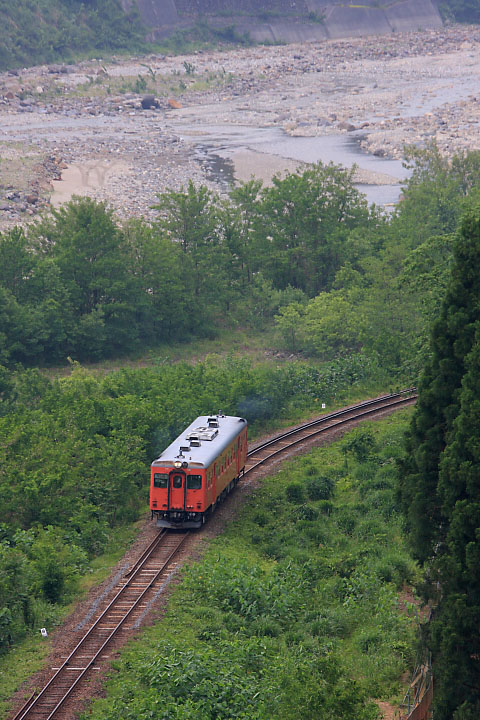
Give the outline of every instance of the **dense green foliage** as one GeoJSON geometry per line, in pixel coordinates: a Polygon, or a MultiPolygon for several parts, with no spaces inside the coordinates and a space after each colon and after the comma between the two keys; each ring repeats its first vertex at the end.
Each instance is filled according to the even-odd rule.
{"type": "Polygon", "coordinates": [[[427,351],[427,326],[439,309],[451,260],[452,234],[457,226],[464,198],[472,192],[480,178],[480,153],[458,156],[448,163],[435,148],[411,153],[413,173],[396,214],[385,217],[374,207],[368,208],[362,195],[354,188],[351,174],[334,165],[321,165],[275,180],[269,188],[254,180],[233,190],[229,199],[220,199],[205,187],[189,186],[179,191],[169,191],[159,196],[157,223],[133,221],[121,227],[105,205],[83,198],[70,202],[51,217],[25,231],[17,228],[0,237],[0,362],[32,364],[62,363],[68,358],[91,361],[120,355],[167,341],[213,336],[217,326],[269,327],[274,319],[285,347],[327,361],[362,350],[392,375],[411,377],[421,365],[427,351]]]}
{"type": "Polygon", "coordinates": [[[354,432],[342,445],[316,450],[307,457],[290,463],[280,473],[266,480],[236,521],[209,550],[204,560],[187,570],[185,580],[173,594],[166,617],[126,651],[116,668],[107,698],[96,703],[89,717],[105,720],[112,718],[171,720],[246,718],[250,720],[309,720],[372,720],[380,715],[371,698],[389,697],[408,663],[414,660],[414,624],[406,612],[399,611],[398,592],[405,581],[411,581],[417,571],[402,542],[398,511],[394,496],[395,458],[401,446],[402,424],[397,418],[379,427],[354,432]]]}
{"type": "Polygon", "coordinates": [[[419,400],[407,439],[407,453],[400,465],[400,493],[414,552],[428,567],[429,582],[424,589],[426,599],[435,602],[434,616],[430,626],[429,645],[433,653],[436,682],[435,717],[444,720],[474,716],[479,709],[480,615],[480,502],[478,422],[478,400],[480,320],[480,278],[478,271],[480,260],[480,206],[476,202],[464,215],[455,245],[452,270],[440,316],[433,326],[431,342],[431,358],[425,368],[419,387],[419,400]]]}
{"type": "Polygon", "coordinates": [[[441,3],[440,7],[444,14],[449,18],[456,20],[457,22],[476,23],[480,23],[480,5],[479,0],[445,0],[441,3]]]}
{"type": "Polygon", "coordinates": [[[230,323],[246,317],[253,326],[271,319],[280,306],[305,298],[305,291],[314,291],[314,277],[322,278],[321,286],[330,289],[334,274],[356,251],[345,241],[350,231],[371,228],[370,214],[347,173],[338,168],[319,166],[300,175],[293,175],[258,196],[259,187],[253,182],[233,193],[233,202],[222,202],[204,187],[195,188],[192,183],[182,192],[169,191],[159,198],[159,221],[152,227],[137,220],[120,229],[108,208],[87,198],[73,201],[25,234],[18,228],[0,238],[0,303],[3,333],[0,358],[26,363],[59,362],[72,355],[75,359],[98,359],[130,351],[141,343],[150,347],[163,340],[211,334],[216,323],[228,311],[230,323]],[[304,187],[307,183],[324,200],[314,236],[305,224],[304,187]],[[271,230],[275,213],[284,207],[288,195],[292,214],[287,237],[279,232],[273,253],[271,230]],[[313,281],[307,281],[304,270],[307,265],[313,281]],[[328,277],[322,273],[328,263],[328,277]]]}
{"type": "Polygon", "coordinates": [[[201,413],[218,411],[245,416],[254,425],[296,409],[314,408],[319,396],[327,402],[378,370],[361,356],[333,363],[320,370],[305,364],[253,367],[247,360],[213,358],[196,366],[159,364],[157,368],[116,372],[100,378],[76,366],[71,377],[51,382],[34,370],[5,376],[0,405],[0,651],[28,628],[46,624],[53,614],[52,603],[69,601],[79,572],[86,567],[87,559],[105,548],[110,528],[133,520],[147,507],[149,464],[186,425],[201,413]]]}
{"type": "Polygon", "coordinates": [[[137,10],[126,14],[117,0],[89,0],[85,2],[78,0],[18,0],[14,2],[7,0],[0,0],[0,70],[73,58],[73,54],[93,50],[115,50],[139,47],[143,41],[143,31],[137,10]]]}
{"type": "MultiPolygon", "coordinates": [[[[413,378],[426,356],[432,356],[425,375],[434,388],[422,397],[425,421],[411,427],[425,445],[418,451],[412,438],[402,502],[409,505],[409,520],[418,556],[425,559],[435,542],[442,542],[459,568],[463,562],[457,534],[451,537],[445,521],[458,499],[441,496],[459,467],[464,474],[471,458],[443,451],[464,409],[466,419],[475,411],[460,385],[474,386],[474,344],[477,307],[477,247],[469,241],[478,233],[475,212],[465,219],[453,256],[453,238],[467,196],[473,196],[480,177],[480,152],[458,157],[447,163],[433,147],[411,153],[413,173],[397,211],[389,217],[370,207],[353,186],[351,174],[335,166],[320,165],[293,174],[265,189],[255,180],[240,186],[226,200],[193,185],[158,196],[158,222],[132,221],[121,226],[106,205],[85,198],[76,199],[29,229],[16,228],[0,236],[0,647],[4,650],[30,628],[46,624],[58,604],[69,600],[90,557],[102,551],[111,528],[133,520],[145,505],[149,461],[196,415],[221,410],[259,423],[336,398],[363,379],[413,378]],[[211,359],[193,366],[162,363],[150,370],[126,371],[99,378],[75,367],[71,377],[51,382],[34,370],[22,371],[18,366],[113,357],[164,342],[211,336],[219,324],[259,329],[268,328],[275,319],[284,347],[321,359],[317,367],[304,363],[252,368],[248,361],[211,359]],[[432,348],[427,342],[429,322],[440,315],[432,348]]],[[[348,536],[361,525],[347,508],[335,510],[332,479],[322,475],[292,483],[285,495],[295,519],[317,524],[332,515],[348,536]]],[[[368,461],[376,447],[360,435],[345,445],[345,462],[368,461]]],[[[325,685],[336,698],[345,680],[322,660],[325,685]]],[[[286,559],[277,545],[261,551],[280,564],[286,559]]],[[[373,633],[360,640],[365,648],[378,648],[381,642],[373,633]]],[[[431,639],[445,656],[447,640],[434,632],[431,639]]],[[[257,689],[246,683],[245,704],[253,702],[257,689]]],[[[370,689],[348,696],[357,707],[370,689]]],[[[371,517],[361,532],[378,534],[371,517]]],[[[452,587],[460,598],[463,586],[452,574],[452,587]]],[[[171,663],[177,662],[178,650],[172,647],[171,663]]],[[[305,661],[306,675],[312,668],[310,655],[305,661]]],[[[188,654],[179,663],[198,661],[188,654]]],[[[393,499],[389,518],[397,513],[393,499]]],[[[365,593],[374,582],[369,574],[365,593]]]]}

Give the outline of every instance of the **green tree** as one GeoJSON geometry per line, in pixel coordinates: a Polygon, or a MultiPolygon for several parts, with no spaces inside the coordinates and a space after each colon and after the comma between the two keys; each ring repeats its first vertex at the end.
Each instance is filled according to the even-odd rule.
{"type": "Polygon", "coordinates": [[[275,315],[276,324],[282,335],[289,349],[296,353],[297,347],[297,338],[301,323],[302,317],[304,313],[304,306],[299,303],[292,303],[279,309],[279,315],[275,315]]]}
{"type": "Polygon", "coordinates": [[[150,346],[174,336],[181,337],[185,331],[195,331],[195,326],[191,324],[192,317],[188,310],[191,289],[184,272],[182,252],[179,246],[162,232],[140,221],[135,220],[128,223],[125,228],[125,235],[128,252],[130,256],[129,272],[134,278],[138,290],[136,294],[137,300],[135,309],[141,335],[150,346]]]}
{"type": "Polygon", "coordinates": [[[182,268],[192,295],[190,302],[194,308],[193,315],[198,330],[209,325],[211,321],[212,309],[221,305],[224,299],[228,282],[226,275],[226,249],[222,241],[222,234],[219,219],[218,198],[210,192],[206,186],[195,187],[191,179],[187,187],[177,191],[171,190],[159,196],[159,203],[153,207],[161,213],[157,225],[173,241],[178,243],[183,251],[182,268]]]}
{"type": "Polygon", "coordinates": [[[401,244],[413,248],[425,242],[431,237],[454,233],[457,229],[458,224],[463,211],[465,198],[480,184],[480,151],[458,153],[450,159],[441,154],[436,144],[434,143],[424,149],[407,147],[406,158],[412,173],[407,183],[402,200],[393,219],[392,230],[401,244]]]}
{"type": "Polygon", "coordinates": [[[349,299],[341,291],[333,291],[329,293],[321,293],[309,302],[306,308],[301,328],[304,344],[307,349],[325,359],[331,358],[343,353],[359,349],[361,345],[362,321],[357,315],[349,299]]]}
{"type": "Polygon", "coordinates": [[[231,191],[230,197],[235,206],[227,208],[231,216],[233,209],[237,211],[230,223],[232,229],[231,233],[232,240],[229,245],[232,252],[237,259],[240,266],[240,276],[244,285],[250,283],[252,279],[252,268],[254,264],[255,252],[255,230],[260,220],[260,195],[263,182],[253,179],[245,183],[241,183],[231,191]]]}
{"type": "Polygon", "coordinates": [[[459,394],[465,370],[465,358],[473,347],[480,300],[480,278],[477,271],[480,261],[480,204],[476,203],[464,216],[456,242],[451,276],[440,317],[433,325],[431,341],[431,358],[426,366],[419,384],[419,400],[407,439],[407,455],[404,461],[400,483],[400,491],[414,549],[418,557],[424,561],[432,555],[434,547],[443,540],[445,529],[441,504],[437,490],[440,458],[445,448],[452,425],[459,411],[459,394]]]}
{"type": "Polygon", "coordinates": [[[366,200],[356,189],[353,183],[353,171],[346,171],[332,164],[327,166],[320,163],[301,173],[293,173],[282,179],[275,177],[272,186],[263,191],[260,209],[260,218],[257,224],[257,261],[266,277],[271,280],[276,288],[284,289],[289,285],[301,289],[311,296],[330,288],[338,270],[348,258],[346,249],[349,233],[359,226],[368,225],[371,219],[366,200]]]}
{"type": "Polygon", "coordinates": [[[27,285],[33,269],[36,263],[35,257],[29,248],[26,236],[22,228],[17,227],[4,234],[0,234],[0,285],[10,292],[18,301],[22,301],[25,291],[26,284],[27,285]]]}
{"type": "Polygon", "coordinates": [[[430,646],[432,650],[436,680],[435,717],[441,720],[467,717],[479,699],[480,615],[480,476],[478,380],[480,353],[480,278],[478,271],[480,260],[480,204],[475,202],[463,217],[456,241],[451,276],[439,319],[433,326],[430,357],[419,385],[419,399],[406,441],[406,455],[400,463],[399,492],[415,555],[427,565],[429,581],[424,588],[425,598],[434,602],[435,608],[430,630],[430,646]]]}
{"type": "Polygon", "coordinates": [[[127,267],[127,253],[123,236],[113,220],[112,213],[105,205],[88,198],[76,198],[58,210],[53,210],[53,220],[38,228],[44,244],[50,251],[58,267],[76,318],[74,348],[77,356],[95,358],[124,351],[137,341],[138,330],[135,315],[135,287],[127,267]]]}
{"type": "Polygon", "coordinates": [[[436,683],[435,717],[446,720],[461,706],[478,707],[480,696],[479,660],[480,656],[480,402],[478,395],[480,368],[480,325],[479,321],[475,345],[465,361],[466,372],[463,379],[460,400],[460,411],[453,425],[448,444],[441,459],[438,492],[444,522],[446,529],[444,541],[439,547],[431,569],[432,579],[440,590],[430,628],[431,646],[434,654],[436,683]]]}
{"type": "Polygon", "coordinates": [[[476,23],[480,23],[480,8],[477,0],[444,0],[441,4],[440,8],[447,17],[454,18],[457,22],[476,23]]]}

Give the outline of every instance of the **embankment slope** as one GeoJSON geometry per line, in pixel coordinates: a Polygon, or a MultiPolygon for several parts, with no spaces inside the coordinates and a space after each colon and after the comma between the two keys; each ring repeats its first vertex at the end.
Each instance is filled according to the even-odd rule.
{"type": "MultiPolygon", "coordinates": [[[[323,0],[263,0],[261,6],[254,0],[138,0],[138,6],[152,38],[166,36],[178,29],[190,27],[201,20],[216,28],[230,29],[232,35],[245,35],[257,42],[297,42],[392,33],[441,27],[442,21],[435,0],[393,0],[380,3],[376,0],[362,0],[358,3],[330,2],[323,0]]],[[[133,0],[122,0],[126,10],[131,8],[133,0]]]]}

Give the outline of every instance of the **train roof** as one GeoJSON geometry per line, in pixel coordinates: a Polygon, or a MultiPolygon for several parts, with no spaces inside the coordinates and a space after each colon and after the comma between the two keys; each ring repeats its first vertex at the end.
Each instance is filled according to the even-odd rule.
{"type": "Polygon", "coordinates": [[[200,416],[179,435],[161,454],[157,459],[153,461],[152,466],[174,467],[176,462],[187,462],[189,468],[208,468],[230,444],[247,426],[247,422],[244,418],[220,415],[211,415],[209,416],[200,416]]]}

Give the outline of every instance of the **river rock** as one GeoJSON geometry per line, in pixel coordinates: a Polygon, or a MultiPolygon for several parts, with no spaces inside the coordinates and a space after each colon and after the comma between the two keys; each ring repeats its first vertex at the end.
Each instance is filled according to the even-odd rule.
{"type": "Polygon", "coordinates": [[[154,107],[158,107],[158,102],[155,96],[150,94],[148,95],[143,96],[141,102],[141,107],[144,109],[150,109],[154,107]]]}

